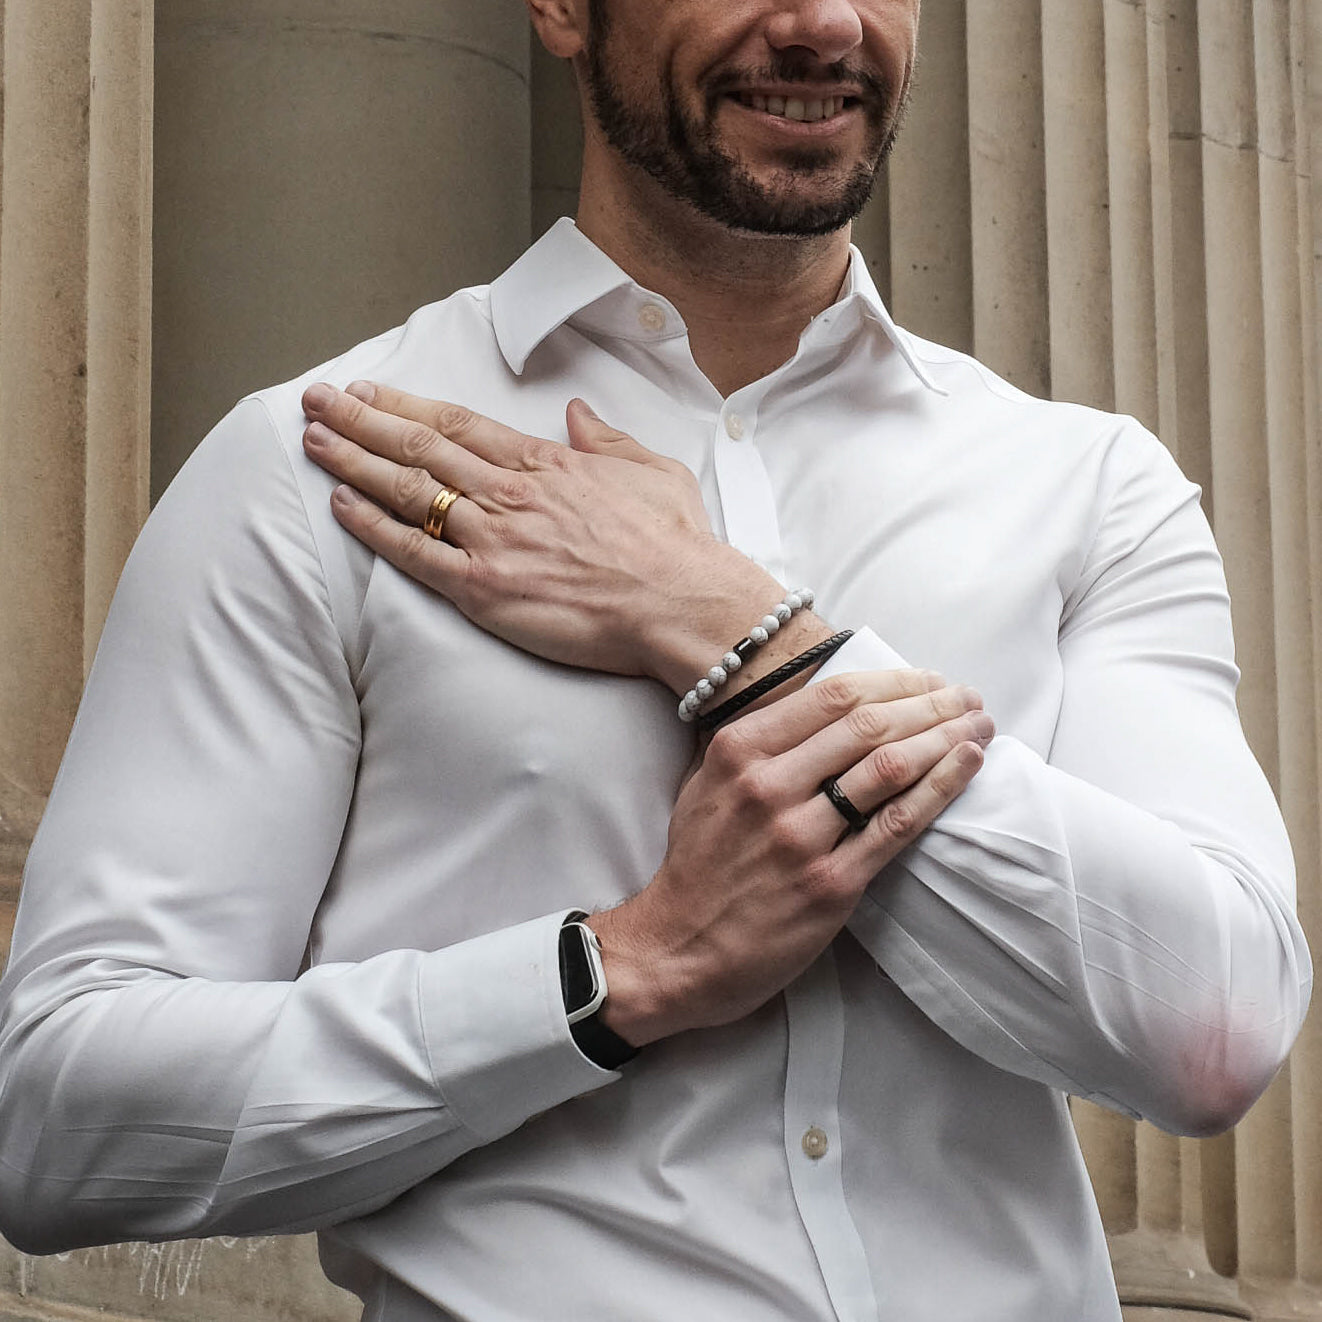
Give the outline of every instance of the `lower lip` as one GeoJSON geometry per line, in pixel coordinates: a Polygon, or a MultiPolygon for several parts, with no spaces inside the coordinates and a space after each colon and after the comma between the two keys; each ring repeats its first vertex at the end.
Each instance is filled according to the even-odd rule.
{"type": "Polygon", "coordinates": [[[736,97],[726,97],[727,103],[762,124],[773,128],[778,132],[798,138],[816,138],[829,136],[851,125],[861,114],[857,105],[848,105],[839,113],[831,117],[815,121],[798,121],[750,107],[736,97]]]}

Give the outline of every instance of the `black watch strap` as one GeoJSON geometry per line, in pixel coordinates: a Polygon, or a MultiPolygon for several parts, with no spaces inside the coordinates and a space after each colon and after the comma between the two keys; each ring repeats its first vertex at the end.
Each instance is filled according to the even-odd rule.
{"type": "MultiPolygon", "coordinates": [[[[566,1015],[572,1014],[589,1001],[590,993],[585,995],[583,989],[593,984],[592,960],[587,944],[587,938],[578,920],[582,915],[574,915],[561,927],[559,937],[559,969],[562,993],[566,1015]]],[[[580,1051],[602,1069],[616,1069],[638,1054],[638,1050],[600,1021],[597,1013],[593,1012],[569,1024],[570,1032],[580,1051]]]]}

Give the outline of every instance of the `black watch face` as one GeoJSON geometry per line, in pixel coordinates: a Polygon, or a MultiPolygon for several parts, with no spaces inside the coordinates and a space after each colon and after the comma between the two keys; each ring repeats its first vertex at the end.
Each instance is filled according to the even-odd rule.
{"type": "Polygon", "coordinates": [[[562,929],[559,947],[560,977],[564,1004],[567,1014],[589,1004],[595,993],[592,969],[586,946],[586,937],[580,927],[568,926],[562,929]]]}

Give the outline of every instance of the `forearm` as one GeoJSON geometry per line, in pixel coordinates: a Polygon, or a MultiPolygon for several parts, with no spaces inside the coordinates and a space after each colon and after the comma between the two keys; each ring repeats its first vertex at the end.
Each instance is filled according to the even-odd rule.
{"type": "Polygon", "coordinates": [[[1212,1132],[1234,1123],[1269,1082],[1292,1043],[1308,1002],[1309,958],[1293,911],[1288,848],[1268,822],[1252,850],[1256,863],[1193,841],[1186,832],[1123,799],[1049,766],[1024,746],[1003,738],[992,745],[982,775],[913,848],[872,884],[850,923],[853,932],[906,994],[961,1044],[1004,1068],[1137,1114],[1176,1132],[1212,1132]]]}
{"type": "MultiPolygon", "coordinates": [[[[1193,488],[1180,481],[1160,451],[1125,476],[1115,502],[1125,517],[1105,520],[1061,625],[1057,648],[1062,696],[1050,748],[1036,751],[1012,740],[1014,722],[995,710],[1002,730],[973,786],[870,888],[850,927],[910,998],[959,1042],[995,1064],[1145,1116],[1175,1131],[1206,1132],[1232,1124],[1268,1083],[1298,1030],[1312,982],[1308,953],[1295,915],[1292,861],[1279,812],[1239,729],[1225,581],[1193,488]]],[[[873,635],[861,634],[831,665],[861,668],[902,662],[873,635]]]]}
{"type": "Polygon", "coordinates": [[[13,987],[0,1074],[0,1206],[10,1210],[4,1233],[21,1248],[40,1253],[124,1239],[294,1232],[331,1224],[376,1209],[472,1148],[501,1137],[535,1114],[611,1080],[582,1057],[569,1035],[559,991],[556,948],[560,914],[433,952],[395,951],[358,964],[317,967],[292,982],[219,983],[105,961],[44,964],[13,987]]]}

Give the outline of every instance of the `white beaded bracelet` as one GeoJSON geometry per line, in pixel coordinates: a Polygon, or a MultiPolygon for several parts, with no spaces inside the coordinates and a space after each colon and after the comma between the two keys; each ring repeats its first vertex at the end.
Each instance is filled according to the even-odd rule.
{"type": "Polygon", "coordinates": [[[695,720],[702,705],[715,696],[716,692],[728,682],[729,676],[739,670],[750,655],[769,641],[770,637],[802,610],[812,610],[815,596],[811,590],[802,588],[787,594],[783,601],[749,630],[748,634],[721,658],[684,696],[679,705],[678,712],[680,720],[689,723],[695,720]]]}

